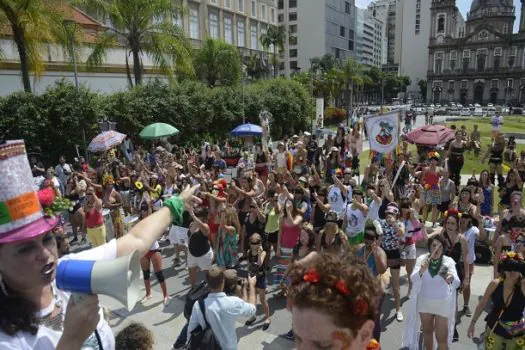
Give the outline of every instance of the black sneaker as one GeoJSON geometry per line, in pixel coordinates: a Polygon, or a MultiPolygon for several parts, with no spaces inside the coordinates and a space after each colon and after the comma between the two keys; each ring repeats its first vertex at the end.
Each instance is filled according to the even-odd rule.
{"type": "Polygon", "coordinates": [[[78,242],[78,238],[76,237],[75,237],[68,243],[73,244],[74,244],[78,242]]]}
{"type": "Polygon", "coordinates": [[[458,342],[459,340],[459,334],[455,326],[454,330],[453,341],[451,342],[458,342]]]}
{"type": "Polygon", "coordinates": [[[471,317],[472,316],[472,312],[471,311],[467,305],[465,305],[463,309],[463,314],[468,317],[471,317]]]}
{"type": "Polygon", "coordinates": [[[291,330],[285,334],[285,338],[289,340],[293,341],[295,337],[294,336],[293,330],[291,330]]]}
{"type": "Polygon", "coordinates": [[[256,316],[253,316],[245,322],[245,325],[248,326],[252,325],[256,320],[256,316]]]}

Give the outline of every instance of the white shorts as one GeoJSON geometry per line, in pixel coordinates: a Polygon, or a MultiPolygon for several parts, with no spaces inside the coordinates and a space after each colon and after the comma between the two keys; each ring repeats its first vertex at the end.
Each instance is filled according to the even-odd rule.
{"type": "Polygon", "coordinates": [[[401,245],[400,247],[400,251],[401,259],[406,260],[415,260],[417,257],[416,247],[415,244],[410,244],[412,245],[401,245]]]}
{"type": "Polygon", "coordinates": [[[187,263],[187,267],[189,268],[193,268],[197,267],[202,270],[208,270],[211,268],[213,260],[214,254],[213,255],[213,251],[210,247],[210,249],[207,253],[200,257],[194,257],[188,250],[187,263]]]}
{"type": "Polygon", "coordinates": [[[169,232],[169,236],[168,236],[171,243],[172,244],[182,245],[187,246],[188,242],[188,228],[172,225],[172,226],[169,232]]]}

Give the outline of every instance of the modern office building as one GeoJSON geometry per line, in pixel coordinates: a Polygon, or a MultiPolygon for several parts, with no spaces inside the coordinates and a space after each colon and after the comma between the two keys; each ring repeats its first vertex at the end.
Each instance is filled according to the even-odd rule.
{"type": "MultiPolygon", "coordinates": [[[[257,54],[268,64],[268,54],[264,52],[259,38],[265,33],[270,25],[277,25],[277,7],[276,0],[183,0],[184,11],[182,16],[176,19],[177,24],[183,29],[187,37],[191,38],[193,46],[197,48],[205,37],[219,38],[238,47],[245,56],[257,54]]],[[[95,42],[97,36],[111,26],[111,23],[103,18],[96,18],[77,8],[71,7],[67,17],[83,30],[82,47],[77,47],[77,52],[80,56],[78,64],[78,79],[80,83],[85,83],[92,89],[104,92],[126,89],[128,85],[125,62],[127,52],[122,46],[110,49],[102,65],[91,71],[87,70],[84,64],[90,49],[86,47],[95,42]]],[[[0,30],[0,45],[4,53],[0,60],[0,96],[22,90],[19,57],[10,32],[0,30]]],[[[40,92],[59,79],[64,78],[74,81],[73,70],[69,57],[63,54],[63,50],[55,45],[46,45],[45,63],[46,71],[39,77],[32,80],[34,92],[40,92]]],[[[151,58],[144,54],[142,58],[145,72],[144,81],[161,76],[154,66],[151,58]]]]}
{"type": "Polygon", "coordinates": [[[392,66],[400,62],[395,58],[396,36],[396,0],[377,0],[369,4],[368,9],[372,16],[380,20],[383,24],[383,31],[382,35],[384,39],[383,42],[383,50],[385,51],[386,61],[382,63],[392,66]]]}
{"type": "Polygon", "coordinates": [[[344,60],[350,57],[354,57],[355,43],[355,0],[278,0],[278,24],[286,26],[288,34],[284,50],[281,55],[280,71],[282,75],[288,76],[295,71],[310,69],[310,58],[320,57],[326,54],[331,54],[339,59],[344,60]]]}
{"type": "Polygon", "coordinates": [[[360,63],[370,67],[374,67],[381,68],[386,62],[386,52],[384,44],[386,40],[383,22],[378,17],[374,17],[373,11],[366,9],[356,8],[356,27],[355,34],[356,38],[355,53],[356,60],[360,63]]]}
{"type": "Polygon", "coordinates": [[[430,13],[431,0],[415,0],[409,3],[402,1],[397,1],[396,12],[396,40],[395,55],[396,59],[399,64],[399,74],[410,78],[411,83],[407,88],[406,94],[405,98],[422,99],[418,82],[426,79],[428,67],[428,42],[431,32],[430,30],[431,26],[430,13]]]}

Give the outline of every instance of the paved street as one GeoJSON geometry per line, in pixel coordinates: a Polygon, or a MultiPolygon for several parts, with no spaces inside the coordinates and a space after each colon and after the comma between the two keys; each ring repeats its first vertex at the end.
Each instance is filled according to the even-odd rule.
{"type": "MultiPolygon", "coordinates": [[[[115,334],[131,322],[141,322],[154,332],[156,340],[155,349],[169,349],[185,323],[185,319],[182,313],[184,305],[184,298],[189,289],[187,282],[188,275],[185,266],[173,267],[174,251],[171,247],[164,247],[162,251],[164,259],[165,277],[167,278],[168,290],[173,299],[166,308],[162,303],[162,295],[160,289],[153,276],[153,298],[143,305],[139,303],[130,314],[115,301],[107,297],[101,297],[104,303],[111,311],[111,319],[110,323],[114,330],[115,334]]],[[[293,349],[295,344],[281,336],[291,328],[291,316],[285,308],[285,300],[277,295],[277,288],[270,283],[268,297],[272,315],[272,323],[268,331],[262,331],[261,307],[258,308],[259,315],[257,322],[250,327],[244,326],[244,320],[238,323],[237,333],[239,338],[239,349],[293,349]]],[[[382,312],[383,331],[381,340],[384,350],[399,349],[404,323],[396,322],[392,296],[385,299],[382,312]]],[[[476,306],[478,298],[483,294],[492,274],[492,266],[477,266],[472,283],[472,294],[470,306],[473,311],[476,306]]],[[[475,345],[472,341],[466,338],[466,333],[470,319],[463,316],[459,321],[458,330],[460,334],[460,342],[453,344],[453,349],[473,349],[475,345]]],[[[402,310],[406,317],[408,305],[406,273],[402,270],[402,283],[401,292],[403,305],[402,310]]],[[[478,322],[475,335],[481,334],[484,325],[482,316],[478,322]]],[[[425,122],[421,115],[417,121],[416,126],[420,126],[425,122]]],[[[442,121],[445,117],[435,117],[436,122],[442,121]]],[[[463,301],[461,296],[458,303],[462,305],[463,301]]],[[[420,253],[426,252],[424,249],[419,249],[420,253]]]]}

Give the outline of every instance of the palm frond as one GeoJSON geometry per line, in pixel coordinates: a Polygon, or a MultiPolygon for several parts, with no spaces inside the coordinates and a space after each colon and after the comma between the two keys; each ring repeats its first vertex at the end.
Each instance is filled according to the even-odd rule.
{"type": "Polygon", "coordinates": [[[107,31],[98,35],[95,45],[92,48],[92,50],[88,57],[86,61],[87,66],[90,70],[97,66],[101,65],[107,56],[107,52],[110,48],[115,46],[117,38],[116,34],[107,31]]]}

